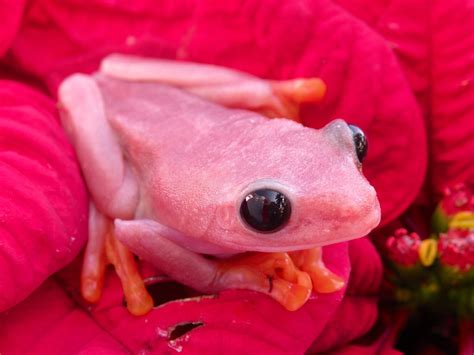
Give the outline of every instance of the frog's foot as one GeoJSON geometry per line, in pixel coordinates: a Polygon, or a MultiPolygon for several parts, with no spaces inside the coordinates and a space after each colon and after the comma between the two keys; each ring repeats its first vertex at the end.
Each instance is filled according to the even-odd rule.
{"type": "Polygon", "coordinates": [[[242,255],[220,262],[216,278],[214,284],[217,289],[230,289],[234,288],[249,289],[267,294],[277,301],[288,310],[293,311],[298,309],[305,304],[311,294],[312,288],[311,280],[308,274],[298,269],[293,262],[287,253],[252,253],[242,255]]]}
{"type": "Polygon", "coordinates": [[[90,232],[89,239],[85,252],[82,272],[81,277],[81,293],[84,299],[92,303],[96,303],[100,299],[102,292],[106,265],[110,263],[114,266],[115,270],[121,281],[128,310],[135,315],[143,315],[150,311],[153,306],[153,301],[145,287],[144,282],[139,273],[137,267],[133,254],[121,243],[115,238],[113,225],[111,221],[99,213],[96,209],[91,207],[89,227],[90,232]]]}
{"type": "Polygon", "coordinates": [[[335,274],[326,267],[322,259],[322,248],[320,247],[289,253],[296,266],[310,275],[314,290],[319,293],[331,293],[342,289],[345,283],[342,277],[335,274]]]}
{"type": "Polygon", "coordinates": [[[107,219],[97,211],[95,207],[91,203],[90,207],[89,220],[89,236],[85,250],[81,275],[81,291],[82,297],[90,303],[97,303],[101,297],[104,281],[105,270],[107,262],[105,251],[105,242],[109,227],[107,219]]]}
{"type": "Polygon", "coordinates": [[[326,91],[326,86],[322,79],[318,78],[300,78],[296,79],[279,81],[270,81],[269,83],[276,98],[277,98],[272,105],[262,110],[261,113],[271,118],[276,117],[284,117],[289,118],[300,123],[300,108],[302,104],[313,103],[317,103],[321,101],[325,95],[326,91]]]}
{"type": "Polygon", "coordinates": [[[223,67],[197,63],[140,57],[120,54],[112,54],[103,59],[101,63],[100,72],[109,76],[124,80],[159,82],[179,87],[205,99],[229,107],[246,109],[258,112],[268,117],[284,117],[300,122],[299,112],[302,104],[320,102],[326,93],[326,86],[322,79],[316,78],[303,78],[278,81],[266,80],[238,71],[223,67]]]}
{"type": "Polygon", "coordinates": [[[136,263],[133,254],[122,243],[117,240],[112,232],[107,235],[106,244],[106,255],[108,260],[114,267],[121,281],[124,292],[125,299],[127,303],[127,307],[132,314],[137,315],[142,315],[147,313],[153,308],[153,300],[145,287],[144,282],[138,271],[136,263]]]}

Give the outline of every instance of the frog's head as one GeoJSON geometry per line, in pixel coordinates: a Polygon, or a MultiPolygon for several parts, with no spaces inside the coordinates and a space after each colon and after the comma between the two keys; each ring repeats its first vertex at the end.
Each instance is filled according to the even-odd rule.
{"type": "MultiPolygon", "coordinates": [[[[208,236],[224,246],[239,250],[266,251],[290,251],[325,245],[361,237],[371,231],[380,222],[380,207],[374,189],[362,174],[362,164],[367,148],[367,142],[362,131],[355,126],[348,125],[342,120],[335,120],[319,130],[307,128],[287,120],[269,120],[265,123],[251,127],[236,149],[239,162],[239,172],[231,183],[225,184],[222,194],[224,203],[218,206],[211,225],[207,230],[208,236]]],[[[236,166],[237,162],[230,161],[229,166],[236,166]]]]}

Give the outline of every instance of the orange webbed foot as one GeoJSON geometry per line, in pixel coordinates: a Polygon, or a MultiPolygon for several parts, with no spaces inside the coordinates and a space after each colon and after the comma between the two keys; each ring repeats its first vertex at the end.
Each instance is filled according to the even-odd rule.
{"type": "Polygon", "coordinates": [[[106,253],[108,261],[113,265],[121,281],[128,310],[133,314],[138,316],[148,313],[153,307],[153,300],[145,287],[144,281],[139,273],[133,254],[121,242],[117,240],[112,232],[107,235],[106,244],[106,253]]]}
{"type": "Polygon", "coordinates": [[[238,288],[245,289],[249,289],[267,294],[281,304],[288,310],[293,311],[298,309],[305,304],[311,293],[312,286],[310,277],[307,273],[302,271],[297,268],[287,253],[247,253],[249,254],[240,255],[220,263],[220,268],[216,282],[220,289],[238,288]]]}
{"type": "Polygon", "coordinates": [[[272,81],[270,84],[274,94],[279,100],[269,109],[263,111],[264,114],[270,117],[285,117],[293,120],[297,122],[301,122],[300,113],[300,108],[302,104],[321,102],[326,93],[327,87],[323,80],[319,78],[298,78],[300,79],[295,79],[279,81],[272,81]]]}
{"type": "Polygon", "coordinates": [[[311,278],[314,290],[319,293],[330,293],[338,291],[344,287],[344,279],[334,273],[326,267],[322,259],[322,248],[320,247],[310,249],[301,251],[291,252],[290,255],[295,264],[302,270],[308,273],[311,278]]]}
{"type": "Polygon", "coordinates": [[[108,219],[98,211],[92,202],[89,209],[89,236],[85,250],[81,275],[81,293],[83,298],[90,303],[94,303],[98,302],[102,294],[104,280],[105,270],[107,263],[105,252],[105,243],[106,235],[110,226],[110,220],[108,219]]]}
{"type": "Polygon", "coordinates": [[[101,296],[104,282],[105,270],[108,263],[113,265],[120,279],[123,288],[128,310],[135,315],[141,315],[145,314],[151,310],[153,306],[153,301],[145,287],[144,282],[139,273],[133,254],[121,243],[114,236],[113,224],[111,220],[102,215],[93,208],[91,208],[89,226],[89,239],[85,252],[83,266],[81,276],[81,293],[84,299],[92,303],[98,302],[101,296]]]}

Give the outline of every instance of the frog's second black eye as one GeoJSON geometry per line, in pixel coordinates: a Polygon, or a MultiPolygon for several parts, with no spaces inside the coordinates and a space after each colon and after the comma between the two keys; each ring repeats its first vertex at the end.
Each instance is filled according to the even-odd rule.
{"type": "Polygon", "coordinates": [[[285,195],[278,191],[269,189],[259,189],[246,195],[240,207],[240,213],[243,220],[246,223],[255,230],[259,232],[266,233],[276,232],[284,226],[289,219],[291,214],[291,205],[289,200],[285,195]]]}
{"type": "Polygon", "coordinates": [[[353,139],[355,147],[356,154],[360,163],[362,163],[367,153],[368,147],[368,142],[364,133],[358,126],[352,125],[350,124],[348,125],[351,130],[353,135],[353,139]]]}

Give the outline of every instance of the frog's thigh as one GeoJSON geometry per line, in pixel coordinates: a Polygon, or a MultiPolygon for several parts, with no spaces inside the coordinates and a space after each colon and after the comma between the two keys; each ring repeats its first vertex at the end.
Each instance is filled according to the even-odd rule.
{"type": "Polygon", "coordinates": [[[320,78],[306,78],[276,81],[261,79],[245,73],[217,66],[187,62],[182,62],[117,54],[113,54],[103,59],[101,63],[100,71],[109,76],[123,80],[156,82],[165,83],[180,87],[207,100],[229,107],[253,110],[269,117],[285,117],[299,121],[299,108],[302,103],[317,103],[325,96],[326,86],[320,78]]]}
{"type": "Polygon", "coordinates": [[[170,84],[184,89],[207,100],[218,103],[225,106],[254,109],[264,106],[281,104],[275,99],[271,82],[254,77],[244,73],[217,66],[187,62],[182,62],[152,58],[148,58],[119,54],[113,54],[104,58],[101,63],[100,71],[108,76],[124,80],[135,81],[144,81],[170,84]]]}
{"type": "Polygon", "coordinates": [[[222,67],[211,65],[154,58],[150,58],[120,54],[110,54],[101,61],[100,68],[100,72],[109,76],[132,81],[151,81],[163,83],[185,88],[196,86],[226,84],[240,82],[246,78],[254,78],[249,75],[233,70],[222,67]]]}
{"type": "Polygon", "coordinates": [[[172,279],[203,292],[217,292],[224,289],[237,288],[244,288],[264,292],[269,290],[269,282],[267,277],[261,273],[248,274],[246,278],[240,274],[227,273],[218,261],[211,260],[180,246],[164,236],[167,228],[152,220],[135,220],[131,221],[115,220],[115,230],[117,239],[126,245],[137,255],[153,264],[172,279]]]}
{"type": "MultiPolygon", "coordinates": [[[[165,237],[166,228],[154,221],[148,220],[139,220],[129,221],[115,220],[116,237],[140,257],[150,262],[173,279],[202,292],[209,293],[218,292],[227,289],[246,289],[264,293],[273,298],[289,310],[296,310],[305,303],[311,292],[309,275],[306,280],[301,279],[302,273],[293,275],[296,280],[290,281],[277,275],[269,276],[267,272],[274,273],[272,268],[265,267],[267,261],[274,266],[273,260],[268,261],[264,254],[260,261],[264,267],[258,266],[259,262],[250,264],[211,260],[182,247],[165,237]]],[[[277,269],[287,269],[277,265],[277,269]]]]}
{"type": "Polygon", "coordinates": [[[134,177],[128,165],[124,161],[121,149],[116,137],[108,122],[101,94],[96,82],[89,76],[81,74],[76,74],[67,78],[61,85],[58,92],[61,108],[61,115],[62,123],[73,144],[89,190],[98,209],[108,216],[122,218],[129,218],[133,215],[138,198],[138,188],[134,177]]]}
{"type": "Polygon", "coordinates": [[[173,279],[203,292],[214,291],[209,289],[212,284],[217,272],[217,267],[216,263],[178,245],[164,236],[161,225],[151,220],[135,220],[131,221],[115,220],[115,228],[116,238],[130,248],[132,252],[155,265],[158,269],[166,274],[173,279]]]}

